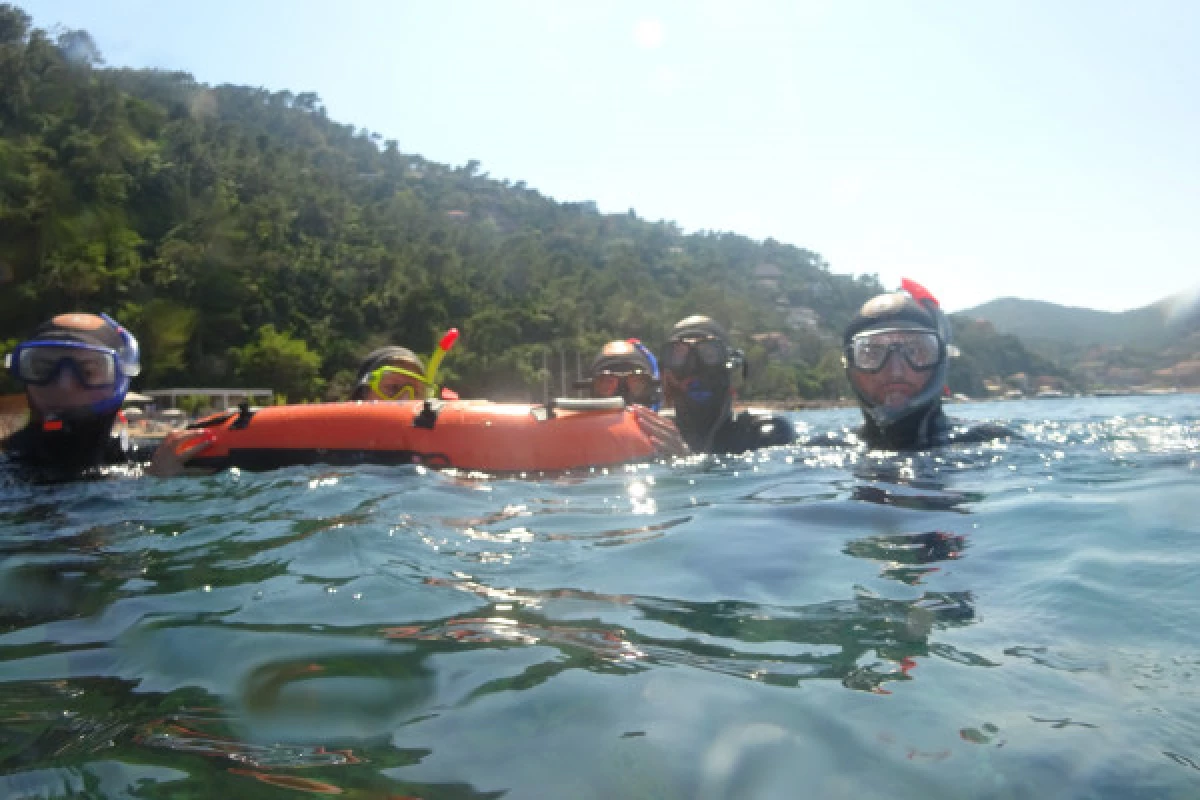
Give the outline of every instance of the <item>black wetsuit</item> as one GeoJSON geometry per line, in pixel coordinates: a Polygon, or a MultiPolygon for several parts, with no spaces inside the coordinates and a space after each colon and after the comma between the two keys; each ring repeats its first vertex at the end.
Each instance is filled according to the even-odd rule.
{"type": "Polygon", "coordinates": [[[795,439],[795,431],[790,421],[785,417],[777,415],[759,414],[744,411],[735,417],[730,417],[719,427],[714,435],[711,452],[719,454],[738,454],[769,446],[792,444],[795,439]]]}
{"type": "MultiPolygon", "coordinates": [[[[924,450],[954,444],[974,444],[1019,436],[1014,431],[1004,426],[990,423],[982,423],[968,426],[965,422],[952,419],[946,415],[939,404],[924,415],[914,415],[899,421],[885,430],[879,428],[870,417],[865,417],[864,425],[855,431],[855,435],[870,448],[890,450],[924,450]]],[[[817,446],[841,446],[850,443],[837,434],[823,434],[808,440],[806,444],[817,446]]]]}
{"type": "Polygon", "coordinates": [[[62,430],[44,431],[33,422],[0,441],[0,449],[10,462],[21,468],[37,471],[39,477],[55,480],[68,480],[85,476],[88,471],[103,466],[132,464],[148,460],[154,449],[132,445],[126,436],[114,431],[114,415],[94,420],[65,422],[62,430]]]}

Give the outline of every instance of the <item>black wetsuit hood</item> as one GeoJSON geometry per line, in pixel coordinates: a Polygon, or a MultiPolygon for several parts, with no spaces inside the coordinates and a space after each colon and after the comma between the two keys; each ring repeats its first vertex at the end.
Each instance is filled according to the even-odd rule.
{"type": "MultiPolygon", "coordinates": [[[[680,377],[660,359],[666,380],[673,384],[672,399],[675,411],[676,426],[685,442],[693,452],[712,452],[719,429],[733,419],[732,362],[680,377]],[[681,382],[694,379],[700,381],[702,388],[697,390],[685,389],[681,382]]],[[[688,339],[717,339],[731,352],[728,335],[723,327],[709,316],[695,315],[681,320],[673,326],[667,343],[688,339]]]]}
{"type": "Polygon", "coordinates": [[[951,332],[949,322],[933,298],[917,300],[905,291],[876,296],[865,303],[847,327],[843,336],[843,346],[848,349],[854,336],[864,332],[893,329],[919,329],[935,332],[942,341],[943,355],[924,387],[903,409],[891,410],[875,405],[865,397],[854,383],[847,363],[847,376],[864,417],[863,437],[870,446],[891,449],[911,449],[935,446],[945,439],[946,423],[942,408],[942,398],[948,370],[947,349],[950,345],[951,332]]]}

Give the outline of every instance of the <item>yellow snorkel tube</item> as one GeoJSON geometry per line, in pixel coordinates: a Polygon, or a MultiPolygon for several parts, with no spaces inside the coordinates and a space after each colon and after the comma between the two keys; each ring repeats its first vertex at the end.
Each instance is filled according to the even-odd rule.
{"type": "Polygon", "coordinates": [[[459,337],[459,331],[455,328],[451,328],[442,337],[435,352],[430,357],[425,374],[425,380],[429,386],[433,397],[438,398],[442,392],[437,383],[437,374],[443,360],[459,337]]]}

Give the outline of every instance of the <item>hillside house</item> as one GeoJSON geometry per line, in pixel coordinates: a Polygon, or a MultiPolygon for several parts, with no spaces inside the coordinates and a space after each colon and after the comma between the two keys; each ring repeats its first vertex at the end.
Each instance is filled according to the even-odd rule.
{"type": "Polygon", "coordinates": [[[752,335],[751,339],[763,346],[769,356],[785,357],[791,349],[791,342],[783,332],[768,332],[752,335]]]}
{"type": "Polygon", "coordinates": [[[780,287],[780,281],[783,276],[782,270],[778,266],[768,263],[763,263],[756,267],[754,273],[755,282],[762,288],[772,291],[778,291],[780,287]]]}

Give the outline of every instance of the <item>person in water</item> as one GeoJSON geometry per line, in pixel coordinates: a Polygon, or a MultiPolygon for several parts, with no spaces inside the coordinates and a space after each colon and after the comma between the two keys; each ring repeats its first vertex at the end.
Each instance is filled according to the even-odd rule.
{"type": "Polygon", "coordinates": [[[674,326],[659,361],[663,368],[665,399],[675,409],[675,425],[692,453],[740,453],[767,446],[788,444],[794,441],[795,431],[787,417],[743,412],[735,416],[733,412],[735,376],[745,373],[744,356],[740,350],[732,348],[726,331],[710,317],[697,315],[682,320],[674,326]]]}
{"type": "Polygon", "coordinates": [[[655,411],[660,409],[662,398],[661,382],[657,361],[652,353],[637,339],[617,340],[605,344],[591,364],[588,377],[578,387],[587,389],[591,397],[598,398],[622,397],[627,405],[641,405],[655,411]]]}
{"type": "Polygon", "coordinates": [[[29,423],[0,442],[0,449],[13,461],[24,466],[55,470],[68,478],[99,466],[133,463],[150,455],[133,446],[118,416],[132,379],[141,372],[139,347],[135,336],[107,315],[75,312],[60,314],[38,327],[31,338],[20,343],[4,360],[9,374],[24,385],[29,412],[29,423]]]}
{"type": "Polygon", "coordinates": [[[951,327],[935,297],[917,283],[905,281],[903,291],[879,295],[867,301],[847,326],[843,336],[843,360],[847,375],[865,421],[857,436],[872,448],[898,450],[926,449],[955,442],[979,442],[1012,435],[1012,430],[990,424],[966,428],[955,426],[942,410],[951,346],[951,327]]]}
{"type": "Polygon", "coordinates": [[[360,364],[350,399],[355,401],[378,402],[405,400],[423,400],[434,396],[436,388],[427,376],[425,362],[409,349],[398,346],[388,346],[372,351],[360,364]]]}

